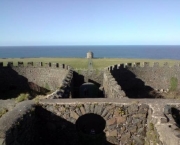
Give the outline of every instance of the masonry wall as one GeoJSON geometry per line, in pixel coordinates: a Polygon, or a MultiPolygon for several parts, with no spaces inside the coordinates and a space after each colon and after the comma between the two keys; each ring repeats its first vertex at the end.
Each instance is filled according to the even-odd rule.
{"type": "Polygon", "coordinates": [[[38,137],[36,133],[36,123],[35,110],[33,102],[29,101],[25,101],[17,105],[13,110],[8,112],[0,118],[0,145],[8,145],[17,144],[30,145],[34,144],[37,139],[36,137],[38,137]]]}
{"type": "Polygon", "coordinates": [[[138,101],[134,99],[124,99],[122,98],[120,102],[119,99],[96,99],[92,100],[88,99],[62,99],[57,100],[53,99],[45,99],[36,104],[32,101],[25,101],[16,105],[13,110],[9,111],[0,118],[0,145],[22,144],[25,145],[31,144],[35,145],[44,144],[44,145],[51,144],[75,144],[80,145],[76,127],[76,121],[84,115],[91,113],[101,116],[106,122],[106,126],[104,130],[104,133],[106,141],[112,144],[121,144],[128,145],[132,144],[137,145],[149,145],[153,144],[166,145],[179,145],[180,142],[178,121],[179,119],[179,106],[180,101],[176,100],[160,99],[139,99],[138,101]]]}
{"type": "Polygon", "coordinates": [[[82,81],[87,82],[92,82],[96,83],[100,85],[102,85],[103,81],[103,76],[104,70],[103,69],[101,70],[91,69],[93,70],[83,69],[77,69],[79,70],[75,70],[79,75],[84,77],[84,80],[82,81]]]}
{"type": "Polygon", "coordinates": [[[105,98],[121,98],[126,97],[126,96],[125,92],[121,89],[121,87],[113,77],[109,71],[105,71],[103,77],[104,75],[103,80],[103,89],[105,98]]]}
{"type": "MultiPolygon", "coordinates": [[[[52,103],[54,104],[43,104],[42,107],[46,110],[55,114],[55,117],[59,116],[62,119],[64,119],[69,122],[64,124],[70,124],[64,128],[64,134],[68,134],[69,137],[71,137],[71,140],[66,140],[66,144],[77,141],[76,140],[74,134],[76,134],[74,128],[71,129],[67,127],[69,126],[73,126],[73,124],[75,125],[77,119],[81,116],[85,114],[92,113],[97,114],[104,118],[106,121],[106,126],[104,131],[106,136],[106,140],[111,143],[114,144],[133,144],[144,145],[144,142],[146,134],[146,128],[148,111],[149,107],[147,105],[143,104],[139,105],[135,104],[125,104],[127,105],[119,104],[99,103],[95,103],[75,104],[77,103],[69,104],[65,104],[59,105],[61,104],[52,103]]],[[[56,130],[60,129],[57,121],[57,123],[56,123],[48,117],[43,119],[46,122],[51,124],[51,129],[56,130]]],[[[59,134],[59,139],[61,135],[59,134]]]]}
{"type": "MultiPolygon", "coordinates": [[[[90,82],[95,84],[98,88],[102,87],[103,81],[103,76],[104,70],[102,69],[103,70],[90,69],[92,70],[84,69],[75,69],[73,75],[73,85],[74,83],[73,88],[74,86],[73,92],[74,98],[78,98],[80,96],[79,91],[80,87],[83,83],[90,82]]],[[[103,97],[102,90],[99,90],[99,93],[97,97],[103,97]]]]}
{"type": "Polygon", "coordinates": [[[143,85],[152,87],[154,89],[158,89],[158,90],[162,89],[166,90],[171,88],[172,86],[172,78],[178,79],[177,80],[177,88],[175,89],[179,89],[180,87],[180,67],[178,64],[173,66],[169,66],[166,62],[163,67],[158,65],[160,64],[156,63],[155,62],[153,66],[149,66],[149,63],[143,63],[143,65],[139,63],[127,63],[125,64],[121,64],[108,67],[108,68],[111,72],[115,78],[118,82],[127,83],[123,86],[128,87],[130,87],[134,85],[136,85],[140,87],[143,86],[143,85]]]}
{"type": "Polygon", "coordinates": [[[56,64],[47,63],[43,67],[41,62],[36,64],[30,63],[26,66],[25,67],[23,63],[19,63],[18,66],[13,66],[13,64],[11,63],[7,64],[9,65],[5,67],[1,66],[0,69],[0,87],[2,91],[5,90],[18,88],[23,89],[30,87],[32,89],[38,91],[40,91],[41,88],[44,88],[48,90],[54,90],[61,86],[62,84],[63,79],[65,78],[68,72],[69,71],[68,66],[56,64]]]}

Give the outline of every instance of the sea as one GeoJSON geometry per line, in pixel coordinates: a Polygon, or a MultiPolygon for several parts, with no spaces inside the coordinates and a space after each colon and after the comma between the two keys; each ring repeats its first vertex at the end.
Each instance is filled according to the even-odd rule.
{"type": "Polygon", "coordinates": [[[30,58],[47,57],[51,57],[58,58],[56,57],[77,58],[84,58],[86,57],[86,53],[90,51],[94,53],[94,57],[97,58],[125,58],[156,59],[173,59],[180,60],[180,45],[128,45],[100,45],[96,46],[94,45],[84,46],[80,45],[82,46],[0,46],[0,58],[30,58]]]}

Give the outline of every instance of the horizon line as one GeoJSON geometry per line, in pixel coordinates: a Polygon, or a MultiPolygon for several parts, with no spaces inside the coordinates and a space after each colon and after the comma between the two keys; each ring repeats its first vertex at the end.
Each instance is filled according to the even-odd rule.
{"type": "Polygon", "coordinates": [[[44,46],[180,46],[180,44],[121,44],[123,45],[119,44],[96,44],[98,45],[91,44],[93,45],[89,44],[90,45],[84,44],[85,45],[81,44],[83,45],[79,44],[81,45],[0,45],[0,47],[29,47],[44,46]]]}

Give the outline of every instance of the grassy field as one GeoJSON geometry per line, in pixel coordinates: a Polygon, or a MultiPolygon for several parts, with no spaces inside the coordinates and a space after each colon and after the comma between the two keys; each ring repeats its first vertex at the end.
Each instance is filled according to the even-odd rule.
{"type": "MultiPolygon", "coordinates": [[[[7,62],[13,62],[16,67],[18,61],[23,62],[24,62],[26,66],[27,61],[28,62],[58,62],[56,63],[66,64],[72,66],[74,68],[88,68],[88,59],[84,58],[9,58],[5,59],[0,59],[0,62],[4,62],[5,67],[7,64],[7,62]]],[[[135,59],[117,58],[95,58],[97,59],[93,59],[93,66],[95,69],[102,68],[112,65],[116,64],[132,62],[150,62],[151,67],[153,64],[153,62],[159,62],[160,65],[162,65],[165,63],[163,62],[168,62],[171,66],[175,64],[176,63],[180,63],[180,60],[176,60],[162,59],[157,60],[153,59],[135,59]]]]}

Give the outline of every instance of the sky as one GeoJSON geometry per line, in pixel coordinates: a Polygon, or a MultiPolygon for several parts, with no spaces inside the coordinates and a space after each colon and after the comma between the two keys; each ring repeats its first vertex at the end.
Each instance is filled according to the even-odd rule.
{"type": "Polygon", "coordinates": [[[56,45],[180,45],[180,0],[0,0],[0,46],[11,46],[56,45]]]}

